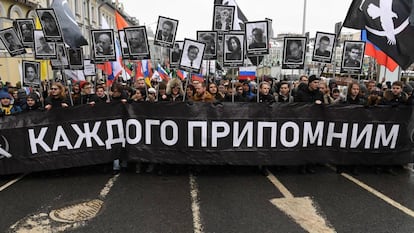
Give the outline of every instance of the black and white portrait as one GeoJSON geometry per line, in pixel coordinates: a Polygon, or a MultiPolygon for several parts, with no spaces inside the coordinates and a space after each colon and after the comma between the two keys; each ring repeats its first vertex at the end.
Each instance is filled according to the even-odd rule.
{"type": "Polygon", "coordinates": [[[130,58],[128,44],[126,39],[124,30],[118,30],[118,34],[121,47],[122,58],[124,59],[128,59],[130,58]]]}
{"type": "Polygon", "coordinates": [[[285,37],[284,40],[283,57],[282,68],[285,69],[303,69],[304,65],[305,58],[306,44],[306,37],[285,37]]]}
{"type": "Polygon", "coordinates": [[[341,72],[347,73],[348,72],[360,73],[360,72],[362,68],[363,60],[365,49],[365,42],[363,41],[354,41],[346,40],[348,41],[344,41],[343,53],[342,57],[341,68],[341,72]]]}
{"type": "Polygon", "coordinates": [[[201,66],[205,45],[204,43],[193,40],[187,39],[185,39],[184,42],[182,55],[180,61],[180,69],[181,69],[194,72],[199,73],[201,66]]]}
{"type": "Polygon", "coordinates": [[[75,70],[83,70],[83,53],[81,48],[75,48],[77,49],[70,48],[69,47],[67,51],[68,53],[69,63],[70,69],[75,70]]]}
{"type": "Polygon", "coordinates": [[[333,51],[334,46],[336,38],[336,35],[331,33],[318,32],[316,33],[315,42],[315,48],[313,52],[312,61],[322,62],[326,63],[330,63],[332,59],[333,51]]]}
{"type": "Polygon", "coordinates": [[[142,26],[138,27],[129,27],[124,29],[127,42],[129,49],[130,56],[132,60],[137,60],[148,59],[149,57],[149,53],[150,53],[146,30],[145,26],[142,26]]]}
{"type": "Polygon", "coordinates": [[[175,41],[174,45],[172,49],[170,49],[170,66],[173,68],[178,68],[179,66],[180,59],[182,54],[184,41],[175,41]]]}
{"type": "Polygon", "coordinates": [[[255,22],[246,22],[245,24],[245,28],[247,47],[246,49],[248,57],[250,55],[254,56],[255,55],[264,55],[269,53],[269,46],[268,25],[268,21],[257,21],[255,22]]]}
{"type": "Polygon", "coordinates": [[[34,20],[32,19],[16,19],[16,24],[21,40],[21,41],[25,47],[33,47],[34,39],[34,28],[35,30],[34,20]]]}
{"type": "Polygon", "coordinates": [[[44,36],[44,34],[42,30],[34,30],[34,35],[35,43],[34,41],[35,53],[35,58],[38,59],[56,59],[56,43],[54,42],[47,42],[44,36]]]}
{"type": "Polygon", "coordinates": [[[223,56],[224,66],[239,66],[243,65],[244,57],[244,42],[245,36],[244,32],[240,31],[241,32],[225,33],[224,36],[224,54],[223,56]]]}
{"type": "Polygon", "coordinates": [[[62,35],[61,31],[54,9],[50,8],[51,9],[36,9],[36,12],[40,20],[40,21],[45,38],[48,42],[62,42],[62,35]]]}
{"type": "Polygon", "coordinates": [[[52,59],[51,62],[52,69],[57,70],[69,69],[69,60],[67,54],[66,48],[64,44],[62,43],[57,43],[56,46],[57,55],[56,53],[56,59],[52,59]]]}
{"type": "Polygon", "coordinates": [[[217,58],[217,43],[218,33],[215,31],[197,31],[197,40],[206,44],[205,50],[204,53],[204,60],[213,60],[217,58]]]}
{"type": "Polygon", "coordinates": [[[22,62],[23,80],[22,79],[23,86],[28,87],[40,87],[41,82],[40,77],[40,62],[28,61],[23,60],[22,62]]]}
{"type": "Polygon", "coordinates": [[[154,40],[154,44],[157,45],[164,47],[172,48],[174,43],[177,29],[178,25],[178,20],[173,19],[164,17],[163,16],[159,16],[156,32],[156,36],[154,40]]]}
{"type": "Polygon", "coordinates": [[[220,32],[229,31],[233,30],[234,15],[235,11],[235,7],[233,6],[215,5],[214,7],[213,22],[213,30],[216,31],[220,32]]]}
{"type": "Polygon", "coordinates": [[[0,31],[0,38],[11,56],[14,56],[26,53],[26,51],[17,34],[13,27],[11,27],[0,31]]]}
{"type": "Polygon", "coordinates": [[[111,61],[116,60],[115,47],[114,33],[113,30],[91,30],[93,44],[94,52],[94,56],[96,61],[111,61]]]}

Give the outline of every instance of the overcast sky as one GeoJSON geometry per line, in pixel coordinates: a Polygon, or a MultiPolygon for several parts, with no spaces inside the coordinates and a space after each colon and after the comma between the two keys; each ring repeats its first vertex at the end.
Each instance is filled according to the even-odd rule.
{"type": "MultiPolygon", "coordinates": [[[[174,1],[168,0],[151,0],[147,1],[127,0],[119,0],[119,2],[124,4],[125,11],[130,15],[136,17],[139,21],[140,25],[149,25],[155,32],[158,16],[163,16],[179,20],[177,35],[176,40],[182,40],[185,38],[196,39],[196,30],[211,30],[214,4],[214,0],[178,0],[174,1]]],[[[275,35],[281,33],[302,33],[302,24],[303,18],[304,0],[236,0],[238,5],[246,16],[249,21],[263,20],[267,18],[273,19],[273,28],[275,35]]],[[[335,23],[344,20],[347,12],[352,0],[307,0],[306,15],[306,22],[305,31],[310,33],[311,38],[315,36],[316,31],[329,32],[333,33],[335,23]]]]}

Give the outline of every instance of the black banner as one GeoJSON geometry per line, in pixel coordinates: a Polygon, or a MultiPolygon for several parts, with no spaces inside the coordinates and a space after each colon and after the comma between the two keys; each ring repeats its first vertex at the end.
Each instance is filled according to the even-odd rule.
{"type": "Polygon", "coordinates": [[[401,164],[414,161],[412,156],[414,125],[412,107],[398,107],[382,106],[369,108],[352,105],[330,105],[288,104],[226,103],[221,104],[199,103],[161,103],[107,104],[98,104],[94,106],[79,106],[67,109],[58,109],[47,112],[26,113],[2,118],[0,126],[0,174],[4,174],[44,170],[81,166],[109,162],[118,157],[131,161],[143,161],[161,163],[201,164],[266,165],[292,165],[308,163],[361,164],[401,164]]]}

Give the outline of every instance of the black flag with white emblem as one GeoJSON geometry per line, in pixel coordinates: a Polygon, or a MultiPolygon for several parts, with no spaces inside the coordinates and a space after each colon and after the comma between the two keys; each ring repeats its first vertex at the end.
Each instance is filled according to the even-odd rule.
{"type": "Polygon", "coordinates": [[[357,29],[366,29],[368,38],[369,40],[397,62],[405,71],[414,61],[414,43],[411,42],[414,37],[414,27],[410,25],[409,21],[413,0],[353,0],[343,25],[345,27],[357,29]]]}
{"type": "Polygon", "coordinates": [[[70,9],[68,5],[68,0],[54,0],[51,6],[55,11],[60,24],[64,41],[67,44],[72,48],[78,48],[84,45],[88,45],[88,42],[82,34],[73,14],[70,9]]]}

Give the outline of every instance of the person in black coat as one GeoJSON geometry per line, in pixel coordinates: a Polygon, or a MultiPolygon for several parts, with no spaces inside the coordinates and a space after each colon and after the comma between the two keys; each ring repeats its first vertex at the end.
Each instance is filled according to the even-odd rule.
{"type": "Polygon", "coordinates": [[[69,107],[70,104],[66,96],[66,92],[65,87],[60,83],[56,82],[51,85],[50,92],[49,96],[46,98],[45,103],[45,109],[48,110],[59,108],[65,108],[69,107]]]}
{"type": "MultiPolygon", "coordinates": [[[[310,75],[308,79],[308,84],[303,84],[303,88],[298,88],[297,96],[295,97],[294,102],[302,102],[318,104],[322,104],[323,102],[323,93],[319,91],[319,84],[320,78],[314,75],[310,75]]],[[[306,164],[299,167],[299,172],[303,174],[307,173],[311,173],[311,174],[315,173],[315,171],[314,167],[310,164],[306,164]]]]}
{"type": "Polygon", "coordinates": [[[318,86],[319,88],[319,84],[320,78],[316,77],[315,75],[311,75],[308,80],[308,85],[298,89],[296,99],[295,97],[295,102],[302,102],[320,104],[323,102],[323,93],[320,92],[318,86]]]}

